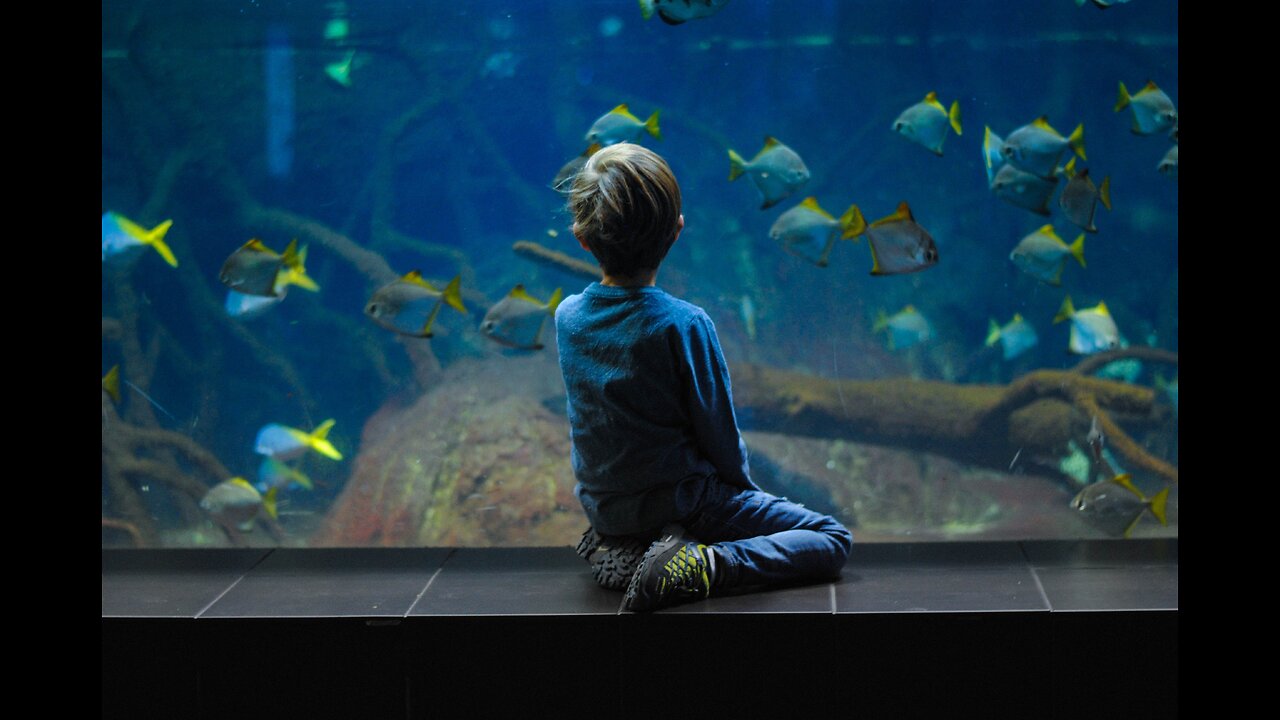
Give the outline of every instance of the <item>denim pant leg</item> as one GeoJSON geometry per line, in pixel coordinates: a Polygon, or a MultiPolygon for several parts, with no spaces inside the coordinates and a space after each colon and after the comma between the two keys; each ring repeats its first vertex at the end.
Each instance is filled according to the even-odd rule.
{"type": "Polygon", "coordinates": [[[845,564],[852,546],[853,536],[840,522],[829,516],[814,512],[788,500],[760,491],[743,489],[713,481],[706,491],[697,509],[682,521],[687,532],[701,542],[712,546],[722,562],[718,570],[717,586],[723,588],[739,585],[767,584],[810,579],[814,580],[834,578],[845,564]]]}

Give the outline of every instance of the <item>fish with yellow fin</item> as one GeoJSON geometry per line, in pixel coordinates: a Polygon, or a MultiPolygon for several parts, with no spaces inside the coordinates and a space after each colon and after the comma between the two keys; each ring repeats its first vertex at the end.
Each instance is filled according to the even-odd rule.
{"type": "Polygon", "coordinates": [[[936,243],[928,232],[916,222],[907,203],[903,201],[894,213],[869,224],[865,222],[861,212],[855,205],[849,209],[853,214],[850,226],[863,229],[855,235],[866,235],[874,264],[869,274],[875,276],[914,273],[936,265],[939,259],[936,243]]]}
{"type": "Polygon", "coordinates": [[[926,341],[932,337],[932,326],[927,320],[914,306],[909,304],[892,316],[886,316],[884,312],[880,311],[872,329],[873,334],[886,330],[888,337],[888,346],[890,350],[905,349],[926,341]]]}
{"type": "Polygon", "coordinates": [[[941,156],[943,143],[948,135],[948,129],[953,129],[958,136],[962,134],[959,105],[958,100],[952,102],[949,111],[939,100],[935,91],[930,91],[923,100],[903,111],[894,122],[892,126],[893,131],[941,156]]]}
{"type": "Polygon", "coordinates": [[[120,382],[119,375],[120,375],[118,363],[112,367],[102,378],[102,388],[112,399],[117,405],[121,402],[121,394],[119,386],[120,382]]]}
{"type": "Polygon", "coordinates": [[[795,151],[771,136],[766,136],[763,147],[751,161],[745,161],[734,149],[729,149],[730,171],[729,180],[733,181],[745,174],[749,176],[759,192],[762,200],[761,210],[775,205],[793,194],[809,180],[810,172],[801,158],[795,151]]]}
{"type": "Polygon", "coordinates": [[[1054,176],[1063,152],[1069,149],[1086,161],[1083,123],[1079,124],[1069,136],[1063,136],[1049,124],[1046,116],[1041,116],[1034,121],[1015,130],[1006,137],[1001,146],[1001,152],[1007,162],[1027,172],[1046,178],[1054,176]]]}
{"type": "Polygon", "coordinates": [[[107,262],[109,258],[126,258],[135,256],[148,247],[153,249],[172,267],[178,267],[178,261],[164,239],[172,224],[172,220],[166,220],[153,228],[148,230],[120,214],[109,211],[102,215],[102,262],[107,262]]]}
{"type": "Polygon", "coordinates": [[[1068,294],[1054,320],[1054,324],[1067,320],[1071,321],[1069,351],[1078,354],[1088,354],[1118,348],[1120,344],[1120,337],[1118,329],[1105,303],[1100,301],[1096,307],[1079,310],[1075,309],[1068,294]]]}
{"type": "Polygon", "coordinates": [[[1044,178],[1021,169],[1011,164],[1006,163],[999,167],[991,182],[991,188],[995,195],[1009,203],[1043,216],[1050,216],[1049,202],[1059,182],[1057,174],[1050,178],[1044,178]]]}
{"type": "Polygon", "coordinates": [[[278,517],[276,502],[279,488],[273,487],[263,495],[243,477],[236,477],[212,487],[199,502],[201,508],[208,512],[215,521],[232,532],[250,532],[260,512],[264,512],[273,520],[278,517]]]}
{"type": "Polygon", "coordinates": [[[542,349],[541,334],[548,318],[552,318],[562,298],[562,288],[557,288],[547,302],[539,301],[528,293],[522,284],[517,284],[503,299],[490,308],[481,324],[483,334],[498,343],[508,347],[527,350],[542,349]]]}
{"type": "Polygon", "coordinates": [[[1072,500],[1071,507],[1079,512],[1092,524],[1111,534],[1128,538],[1144,514],[1150,512],[1162,525],[1167,526],[1166,510],[1169,488],[1165,487],[1151,498],[1146,496],[1133,484],[1129,473],[1123,473],[1110,479],[1097,482],[1085,487],[1072,500]]]}
{"type": "Polygon", "coordinates": [[[1034,327],[1016,312],[1010,322],[1003,326],[999,325],[993,317],[989,321],[989,331],[985,343],[986,347],[991,347],[998,343],[1002,346],[1004,360],[1011,360],[1029,350],[1038,343],[1038,337],[1034,327]]]}
{"type": "Polygon", "coordinates": [[[1176,129],[1178,120],[1178,113],[1171,99],[1153,81],[1149,81],[1138,93],[1130,95],[1122,80],[1119,84],[1118,96],[1114,111],[1119,112],[1126,108],[1131,110],[1133,120],[1131,130],[1134,134],[1145,135],[1170,132],[1176,129]]]}
{"type": "Polygon", "coordinates": [[[1082,267],[1086,267],[1084,256],[1084,232],[1071,245],[1067,245],[1056,233],[1051,224],[1046,224],[1036,231],[1024,237],[1010,254],[1010,260],[1022,271],[1043,282],[1056,286],[1061,285],[1061,277],[1068,256],[1074,257],[1082,267]]]}
{"type": "Polygon", "coordinates": [[[1068,181],[1059,198],[1059,206],[1070,221],[1088,232],[1097,233],[1098,229],[1094,223],[1096,208],[1099,202],[1110,212],[1111,205],[1109,176],[1103,178],[1101,185],[1095,185],[1089,176],[1087,168],[1076,172],[1075,167],[1076,157],[1072,157],[1064,168],[1068,181]]]}
{"type": "Polygon", "coordinates": [[[855,204],[851,205],[838,220],[820,207],[815,197],[810,196],[798,205],[781,214],[773,224],[769,232],[770,237],[777,242],[789,253],[822,267],[827,266],[829,255],[837,238],[854,239],[865,231],[865,222],[855,204]]]}
{"type": "Polygon", "coordinates": [[[994,186],[996,173],[1004,166],[1005,162],[1002,151],[1003,139],[992,131],[989,126],[984,126],[983,159],[987,175],[989,188],[994,186]]]}
{"type": "Polygon", "coordinates": [[[420,338],[433,337],[432,326],[442,306],[447,304],[465,315],[467,312],[460,295],[460,276],[455,276],[443,290],[438,290],[423,278],[418,270],[413,270],[402,277],[380,288],[374,292],[365,307],[365,314],[380,326],[397,333],[420,338]]]}
{"type": "Polygon", "coordinates": [[[282,254],[276,253],[256,238],[249,241],[230,255],[224,263],[219,274],[220,281],[229,288],[242,294],[277,298],[286,285],[295,285],[313,292],[319,291],[319,286],[306,274],[305,267],[307,248],[298,249],[296,238],[291,241],[282,254]]]}
{"type": "Polygon", "coordinates": [[[334,460],[342,460],[343,456],[326,437],[336,422],[334,418],[324,422],[313,431],[309,433],[305,431],[275,423],[271,423],[262,427],[256,436],[255,447],[256,452],[281,461],[296,459],[311,450],[334,460]]]}
{"type": "Polygon", "coordinates": [[[592,155],[602,147],[598,141],[587,146],[583,153],[568,161],[557,173],[552,182],[552,188],[561,194],[568,194],[578,173],[592,155]]]}
{"type": "Polygon", "coordinates": [[[266,492],[273,488],[286,489],[292,485],[297,485],[308,490],[313,489],[314,485],[310,478],[303,472],[274,457],[268,456],[259,464],[257,489],[261,492],[266,492]]]}
{"type": "Polygon", "coordinates": [[[655,110],[646,120],[642,121],[629,111],[627,104],[623,103],[603,115],[594,122],[585,135],[585,140],[588,145],[597,144],[604,146],[625,142],[634,142],[646,133],[658,140],[662,139],[659,126],[659,110],[655,110]]]}

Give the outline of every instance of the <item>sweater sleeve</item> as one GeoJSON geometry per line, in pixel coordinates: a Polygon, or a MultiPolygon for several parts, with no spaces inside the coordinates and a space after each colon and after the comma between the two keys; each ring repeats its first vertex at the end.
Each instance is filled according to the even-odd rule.
{"type": "Polygon", "coordinates": [[[747,449],[738,428],[733,407],[729,374],[713,323],[705,313],[698,313],[690,323],[685,348],[690,370],[687,401],[692,424],[699,448],[707,459],[715,466],[720,480],[728,484],[749,489],[759,489],[749,477],[747,449]]]}

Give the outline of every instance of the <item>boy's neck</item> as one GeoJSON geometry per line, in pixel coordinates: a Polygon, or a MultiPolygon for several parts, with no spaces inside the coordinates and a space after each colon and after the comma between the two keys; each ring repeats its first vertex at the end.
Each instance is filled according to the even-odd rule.
{"type": "Polygon", "coordinates": [[[656,286],[656,270],[650,273],[645,273],[633,276],[616,276],[605,273],[601,279],[600,284],[606,286],[629,287],[637,287],[656,286]]]}

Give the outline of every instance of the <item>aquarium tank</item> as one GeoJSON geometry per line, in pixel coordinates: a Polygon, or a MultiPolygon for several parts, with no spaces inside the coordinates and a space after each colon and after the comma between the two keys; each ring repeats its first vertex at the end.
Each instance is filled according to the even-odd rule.
{"type": "Polygon", "coordinates": [[[102,547],[354,546],[573,546],[588,524],[576,497],[553,317],[556,304],[601,277],[596,262],[575,240],[563,192],[591,153],[614,142],[638,143],[663,155],[681,183],[685,229],[658,272],[657,286],[706,310],[720,337],[753,479],[765,489],[841,519],[859,542],[1176,537],[1178,509],[1178,3],[1152,0],[935,1],[931,0],[314,0],[105,0],[102,6],[102,547]]]}

